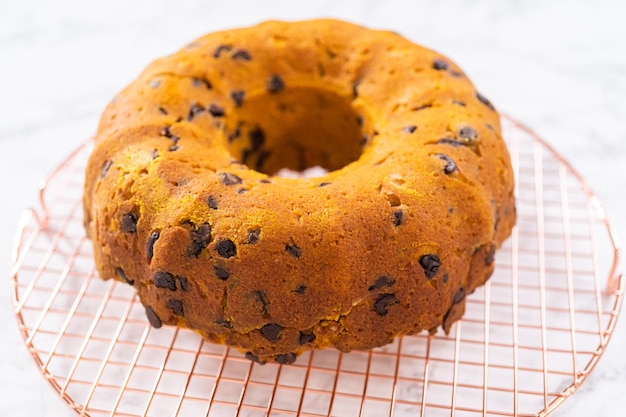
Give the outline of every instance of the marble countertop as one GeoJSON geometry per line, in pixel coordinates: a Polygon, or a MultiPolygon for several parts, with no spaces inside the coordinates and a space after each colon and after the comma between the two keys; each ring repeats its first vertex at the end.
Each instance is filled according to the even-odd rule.
{"type": "MultiPolygon", "coordinates": [[[[531,127],[555,147],[584,176],[603,204],[618,236],[626,237],[626,179],[621,170],[626,164],[626,10],[626,3],[619,0],[551,1],[336,1],[299,2],[289,1],[135,1],[117,0],[97,1],[61,0],[53,1],[3,1],[0,16],[0,177],[3,196],[0,202],[0,269],[6,278],[0,289],[0,322],[5,323],[0,343],[0,414],[6,417],[20,416],[57,417],[74,415],[43,380],[22,342],[13,317],[8,278],[14,234],[22,211],[35,203],[37,184],[70,152],[94,132],[100,112],[115,93],[132,80],[149,61],[173,51],[205,32],[251,24],[267,19],[300,19],[316,17],[337,17],[373,27],[390,29],[452,57],[496,106],[531,127]]],[[[626,402],[626,319],[620,318],[612,340],[597,367],[583,386],[552,415],[559,416],[622,415],[626,402]]]]}

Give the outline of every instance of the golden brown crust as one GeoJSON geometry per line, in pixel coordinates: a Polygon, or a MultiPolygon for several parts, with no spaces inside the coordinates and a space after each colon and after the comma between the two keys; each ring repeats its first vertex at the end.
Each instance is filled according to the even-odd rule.
{"type": "Polygon", "coordinates": [[[213,341],[238,347],[254,360],[288,363],[305,350],[333,346],[345,351],[380,346],[399,336],[443,326],[445,330],[464,313],[465,297],[492,275],[494,250],[508,236],[515,221],[512,172],[506,148],[501,138],[498,113],[451,60],[389,32],[373,31],[332,19],[302,22],[267,22],[254,27],[206,35],[170,57],[156,60],[106,108],[87,169],[84,201],[86,229],[94,244],[96,264],[101,277],[127,281],[135,287],[153,325],[170,324],[191,328],[213,341]],[[324,177],[294,180],[271,175],[284,166],[298,170],[316,164],[331,169],[324,177]]]}

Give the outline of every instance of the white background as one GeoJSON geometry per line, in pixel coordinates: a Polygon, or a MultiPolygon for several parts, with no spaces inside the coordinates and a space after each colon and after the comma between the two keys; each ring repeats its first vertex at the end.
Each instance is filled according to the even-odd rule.
{"type": "MultiPolygon", "coordinates": [[[[93,133],[100,113],[108,101],[152,59],[172,52],[205,32],[251,24],[267,19],[297,19],[333,16],[373,27],[394,30],[414,41],[437,50],[454,59],[488,98],[501,110],[511,114],[543,136],[579,170],[603,202],[618,236],[626,236],[626,78],[626,2],[618,0],[554,1],[310,1],[140,1],[118,0],[96,1],[5,1],[0,1],[0,273],[0,324],[0,416],[62,417],[73,415],[41,377],[23,344],[13,316],[9,292],[10,255],[19,216],[26,207],[34,204],[37,184],[68,153],[93,133]]],[[[626,403],[626,319],[621,318],[608,349],[589,379],[554,415],[561,416],[623,416],[626,403]]]]}

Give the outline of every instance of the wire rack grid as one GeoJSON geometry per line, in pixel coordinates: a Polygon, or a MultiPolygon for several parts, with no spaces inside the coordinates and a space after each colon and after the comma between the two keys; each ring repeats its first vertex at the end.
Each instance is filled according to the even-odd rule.
{"type": "Polygon", "coordinates": [[[208,343],[192,332],[170,327],[157,330],[148,326],[141,304],[129,286],[99,279],[93,265],[91,247],[83,232],[81,204],[83,171],[93,143],[88,142],[65,159],[41,186],[41,208],[28,210],[21,219],[16,238],[11,279],[15,315],[26,346],[46,380],[73,411],[82,416],[239,416],[243,417],[324,416],[544,416],[551,413],[582,384],[600,358],[612,334],[622,303],[624,280],[617,272],[618,250],[604,211],[581,177],[543,140],[510,118],[502,120],[515,171],[518,220],[511,237],[498,252],[496,271],[487,284],[468,297],[465,317],[454,325],[449,336],[420,334],[397,339],[393,344],[372,350],[342,353],[331,349],[306,353],[293,365],[253,364],[234,349],[208,343]]]}

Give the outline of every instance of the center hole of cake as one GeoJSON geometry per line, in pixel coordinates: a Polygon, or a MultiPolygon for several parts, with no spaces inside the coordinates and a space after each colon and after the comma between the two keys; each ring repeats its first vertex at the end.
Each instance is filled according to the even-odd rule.
{"type": "Polygon", "coordinates": [[[312,176],[323,175],[325,171],[333,171],[341,168],[358,159],[362,152],[362,120],[351,106],[351,97],[344,97],[334,92],[307,87],[291,87],[287,86],[279,92],[247,97],[239,108],[229,115],[226,124],[229,152],[240,162],[255,170],[269,175],[292,176],[294,172],[312,176]],[[285,175],[285,171],[293,173],[285,175]]]}

